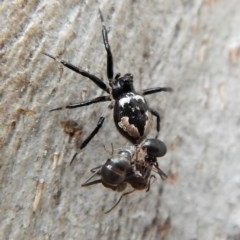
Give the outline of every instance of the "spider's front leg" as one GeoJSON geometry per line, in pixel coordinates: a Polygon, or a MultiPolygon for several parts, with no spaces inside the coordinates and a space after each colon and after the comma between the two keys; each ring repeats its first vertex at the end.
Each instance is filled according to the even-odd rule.
{"type": "Polygon", "coordinates": [[[43,54],[49,57],[58,62],[64,66],[81,75],[89,79],[93,82],[100,88],[106,92],[109,93],[109,91],[108,87],[101,79],[94,75],[82,69],[77,67],[70,63],[63,60],[58,59],[55,57],[47,53],[43,52],[42,54],[43,54]]]}
{"type": "Polygon", "coordinates": [[[103,16],[100,9],[99,8],[99,13],[102,24],[102,33],[103,41],[107,54],[107,76],[109,80],[110,86],[113,79],[114,75],[113,58],[110,46],[108,39],[108,34],[106,28],[104,24],[104,21],[103,16]]]}

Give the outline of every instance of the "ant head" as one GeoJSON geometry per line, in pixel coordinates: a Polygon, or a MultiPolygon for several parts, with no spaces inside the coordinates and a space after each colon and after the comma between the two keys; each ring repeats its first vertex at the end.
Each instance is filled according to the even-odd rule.
{"type": "Polygon", "coordinates": [[[167,151],[166,144],[158,139],[146,139],[142,144],[142,149],[146,151],[149,158],[152,157],[161,157],[165,155],[167,151]]]}
{"type": "Polygon", "coordinates": [[[134,92],[133,83],[133,75],[129,73],[126,74],[121,77],[120,73],[119,73],[115,76],[115,80],[111,83],[112,93],[113,98],[116,99],[124,93],[133,92],[134,92]]]}

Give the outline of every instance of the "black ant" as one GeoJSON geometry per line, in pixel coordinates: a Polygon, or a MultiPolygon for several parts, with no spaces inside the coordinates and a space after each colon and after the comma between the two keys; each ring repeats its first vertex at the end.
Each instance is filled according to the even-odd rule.
{"type": "Polygon", "coordinates": [[[132,146],[119,151],[115,157],[109,158],[103,165],[90,169],[93,174],[82,186],[88,186],[96,184],[101,183],[107,188],[117,191],[121,192],[125,190],[129,183],[133,189],[133,190],[123,193],[119,199],[112,208],[104,213],[108,213],[114,209],[118,204],[121,201],[122,197],[135,191],[136,190],[141,190],[146,189],[146,192],[149,191],[152,178],[156,177],[150,173],[155,166],[162,179],[166,179],[167,175],[158,167],[157,161],[157,157],[163,157],[166,153],[166,148],[165,144],[161,141],[157,139],[147,139],[138,146],[132,146]],[[89,181],[97,175],[101,177],[98,180],[89,181]]]}

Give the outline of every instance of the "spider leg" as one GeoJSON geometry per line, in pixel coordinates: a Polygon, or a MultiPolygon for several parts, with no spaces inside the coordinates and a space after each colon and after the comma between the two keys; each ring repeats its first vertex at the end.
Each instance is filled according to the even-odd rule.
{"type": "Polygon", "coordinates": [[[103,41],[107,54],[107,75],[111,86],[111,82],[112,80],[114,75],[113,58],[111,50],[108,39],[108,34],[106,28],[104,24],[104,21],[103,16],[100,9],[99,8],[99,13],[102,24],[102,33],[103,41]]]}
{"type": "Polygon", "coordinates": [[[157,133],[156,137],[157,139],[160,129],[160,116],[158,112],[152,109],[150,109],[150,111],[152,114],[152,115],[156,117],[157,125],[156,124],[157,133]]]}
{"type": "Polygon", "coordinates": [[[133,190],[126,192],[121,195],[119,199],[112,207],[112,208],[106,211],[105,214],[107,214],[113,210],[120,202],[123,197],[134,192],[135,190],[134,188],[133,190]]]}
{"type": "Polygon", "coordinates": [[[66,106],[54,108],[54,109],[49,110],[50,112],[58,110],[61,110],[65,108],[69,109],[81,107],[93,104],[100,102],[111,101],[111,100],[110,96],[100,96],[98,97],[97,97],[93,99],[88,100],[78,103],[70,104],[66,106]]]}
{"type": "Polygon", "coordinates": [[[75,66],[70,63],[63,60],[58,59],[55,57],[47,53],[43,52],[41,53],[43,54],[62,64],[64,66],[81,75],[88,78],[89,79],[93,82],[100,88],[106,92],[109,93],[109,90],[106,84],[99,78],[82,69],[75,66]]]}
{"type": "Polygon", "coordinates": [[[142,93],[144,95],[148,95],[159,92],[172,92],[173,90],[172,88],[168,87],[157,87],[155,88],[151,88],[143,90],[142,93]]]}
{"type": "MultiPolygon", "coordinates": [[[[94,129],[90,134],[82,143],[80,147],[80,150],[86,147],[87,145],[93,138],[98,132],[99,130],[102,126],[105,119],[104,117],[100,117],[96,127],[94,129]]],[[[78,153],[77,151],[72,158],[71,162],[70,160],[70,165],[72,164],[78,153]]]]}
{"type": "MultiPolygon", "coordinates": [[[[148,95],[159,92],[172,92],[173,90],[172,88],[168,87],[157,87],[155,88],[151,88],[143,90],[142,93],[144,95],[148,95]]],[[[153,115],[157,118],[157,127],[156,125],[157,133],[156,137],[157,139],[160,129],[160,117],[159,113],[152,109],[150,109],[150,111],[152,114],[153,115]]]]}
{"type": "Polygon", "coordinates": [[[82,149],[86,147],[86,146],[98,132],[99,130],[102,126],[105,119],[104,117],[100,117],[96,127],[95,128],[92,132],[83,142],[80,147],[80,149],[82,149]]]}

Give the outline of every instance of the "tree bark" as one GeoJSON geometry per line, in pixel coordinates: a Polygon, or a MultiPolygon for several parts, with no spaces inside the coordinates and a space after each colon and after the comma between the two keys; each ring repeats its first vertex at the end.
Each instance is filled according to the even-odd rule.
{"type": "MultiPolygon", "coordinates": [[[[240,5],[238,0],[155,1],[74,1],[23,1],[3,1],[0,6],[0,57],[1,134],[0,203],[0,239],[121,239],[205,239],[240,239],[240,207],[239,203],[240,189],[240,166],[239,162],[240,114],[239,108],[240,44],[239,32],[240,20],[240,5]],[[107,84],[106,69],[106,54],[102,40],[101,25],[98,8],[102,11],[109,34],[109,39],[114,58],[114,72],[124,74],[130,71],[134,76],[134,85],[137,91],[148,88],[160,86],[172,87],[175,92],[145,96],[150,106],[161,114],[161,129],[159,138],[165,142],[168,148],[167,154],[159,160],[159,165],[168,175],[168,179],[164,182],[157,175],[157,180],[152,184],[149,192],[137,191],[125,197],[113,211],[105,215],[104,212],[113,206],[121,194],[110,190],[99,184],[83,188],[81,185],[91,174],[89,170],[104,163],[112,154],[111,143],[115,154],[120,148],[130,144],[118,132],[114,125],[112,112],[107,103],[100,103],[81,108],[49,112],[52,108],[100,96],[104,92],[88,80],[42,54],[45,52],[70,62],[102,78],[107,84]],[[106,117],[103,127],[87,147],[80,152],[72,165],[68,165],[75,151],[74,144],[63,131],[60,121],[75,120],[83,129],[77,140],[81,142],[96,125],[100,116],[106,117]]],[[[149,137],[155,136],[155,125],[149,137]]]]}

